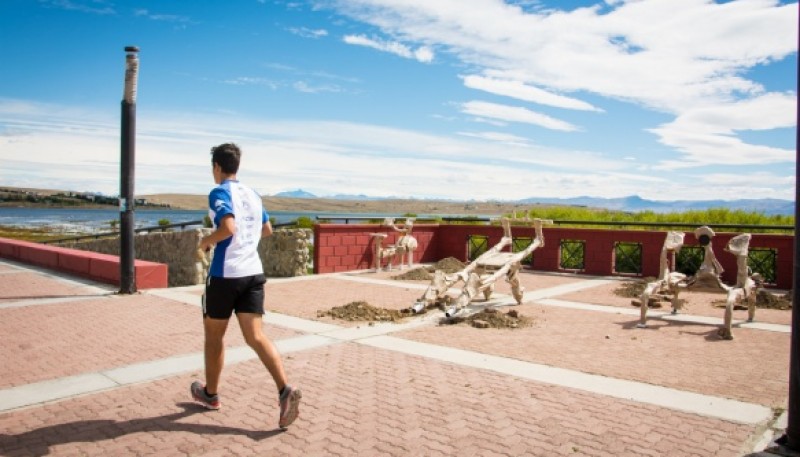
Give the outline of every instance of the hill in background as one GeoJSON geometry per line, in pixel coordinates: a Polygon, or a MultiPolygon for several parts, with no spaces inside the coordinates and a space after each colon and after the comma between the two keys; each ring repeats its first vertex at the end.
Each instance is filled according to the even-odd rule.
{"type": "MultiPolygon", "coordinates": [[[[541,207],[566,206],[632,212],[652,211],[658,213],[681,212],[692,210],[704,210],[712,208],[724,208],[773,215],[794,216],[795,206],[794,201],[775,199],[708,200],[698,201],[687,200],[663,201],[647,200],[637,196],[607,199],[587,196],[571,198],[547,198],[533,197],[515,201],[457,201],[451,200],[384,198],[361,195],[339,195],[328,197],[319,197],[309,192],[299,189],[262,197],[268,210],[279,211],[329,213],[375,213],[461,215],[498,215],[524,211],[541,207]]],[[[152,206],[168,206],[175,209],[207,210],[207,196],[192,194],[152,194],[136,196],[152,206]]],[[[82,192],[41,189],[3,187],[8,193],[28,193],[41,196],[52,196],[65,193],[78,194],[82,192]]],[[[0,205],[42,206],[33,201],[29,202],[17,200],[4,202],[0,194],[0,205]]]]}
{"type": "MultiPolygon", "coordinates": [[[[462,202],[439,200],[397,199],[389,198],[383,199],[355,200],[336,198],[269,196],[264,196],[263,200],[268,210],[275,211],[309,212],[326,213],[374,213],[464,215],[497,215],[528,210],[535,206],[528,203],[508,202],[462,202]]],[[[143,196],[153,203],[169,203],[173,208],[188,209],[207,209],[207,197],[203,195],[175,194],[155,194],[143,196]]]]}
{"type": "MultiPolygon", "coordinates": [[[[494,202],[459,202],[436,200],[410,200],[370,197],[363,195],[338,195],[321,199],[334,206],[342,206],[335,201],[346,200],[362,203],[367,202],[382,202],[386,204],[399,205],[406,201],[418,208],[420,204],[427,203],[431,206],[446,207],[459,212],[463,211],[460,205],[478,207],[484,209],[478,214],[493,214],[492,210],[496,208],[506,208],[505,213],[537,205],[552,206],[566,206],[596,208],[629,212],[652,211],[658,213],[681,212],[693,210],[704,210],[714,208],[723,208],[762,213],[766,215],[794,215],[795,207],[794,202],[788,200],[772,199],[742,199],[729,201],[723,200],[687,200],[663,201],[647,200],[635,195],[618,198],[601,198],[585,196],[570,198],[552,198],[532,197],[516,201],[494,202]]],[[[299,190],[277,193],[275,197],[309,200],[319,198],[310,192],[299,190]]],[[[409,210],[408,212],[424,213],[430,210],[416,211],[409,210]]]]}

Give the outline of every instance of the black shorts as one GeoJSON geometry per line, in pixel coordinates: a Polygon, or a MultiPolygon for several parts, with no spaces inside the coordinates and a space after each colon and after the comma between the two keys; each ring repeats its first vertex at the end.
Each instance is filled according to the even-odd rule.
{"type": "Polygon", "coordinates": [[[258,275],[236,278],[224,278],[208,276],[202,302],[203,316],[218,319],[229,319],[234,311],[238,313],[249,313],[264,314],[264,286],[266,279],[262,273],[258,275]]]}

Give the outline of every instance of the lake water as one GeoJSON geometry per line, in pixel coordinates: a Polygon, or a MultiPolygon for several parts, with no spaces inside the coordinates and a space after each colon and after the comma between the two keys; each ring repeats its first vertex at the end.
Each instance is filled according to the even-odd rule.
{"type": "MultiPolygon", "coordinates": [[[[94,233],[107,231],[111,230],[111,221],[120,219],[119,209],[60,208],[52,208],[0,207],[0,225],[21,227],[50,228],[67,233],[78,233],[87,232],[94,233]]],[[[159,220],[166,219],[172,224],[202,220],[207,215],[207,211],[197,210],[139,209],[134,212],[135,228],[158,226],[159,220]]],[[[315,221],[317,215],[336,216],[327,220],[336,223],[344,223],[348,217],[373,217],[377,219],[387,217],[401,217],[401,214],[379,213],[372,213],[368,214],[358,213],[305,212],[270,211],[269,213],[275,224],[294,222],[298,217],[305,216],[315,221]]]]}

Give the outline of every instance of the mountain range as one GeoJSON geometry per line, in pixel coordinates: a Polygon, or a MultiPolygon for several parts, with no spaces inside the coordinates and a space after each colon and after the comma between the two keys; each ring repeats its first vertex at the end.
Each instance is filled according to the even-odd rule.
{"type": "MultiPolygon", "coordinates": [[[[647,200],[635,195],[618,198],[603,198],[586,196],[567,198],[530,197],[505,203],[536,204],[588,207],[631,212],[651,211],[660,213],[673,212],[680,212],[692,210],[703,210],[713,208],[726,208],[732,210],[738,210],[758,212],[768,215],[787,215],[791,216],[795,214],[795,203],[789,200],[773,199],[706,200],[683,200],[665,201],[647,200]]],[[[281,192],[273,196],[280,197],[303,198],[327,198],[345,200],[380,200],[396,197],[372,197],[364,195],[349,195],[341,194],[332,196],[320,197],[301,189],[293,191],[281,192]]]]}

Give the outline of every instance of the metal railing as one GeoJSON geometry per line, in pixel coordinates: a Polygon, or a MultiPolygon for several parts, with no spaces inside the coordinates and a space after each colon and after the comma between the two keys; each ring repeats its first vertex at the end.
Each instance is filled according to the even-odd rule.
{"type": "Polygon", "coordinates": [[[496,219],[485,217],[458,217],[454,216],[442,217],[426,217],[404,216],[355,216],[333,215],[318,215],[314,217],[317,221],[334,220],[345,220],[344,224],[349,224],[349,221],[359,221],[357,222],[384,220],[386,217],[390,217],[396,220],[404,220],[413,217],[416,222],[436,222],[440,221],[449,222],[490,222],[496,219]]]}
{"type": "Polygon", "coordinates": [[[679,223],[657,222],[635,222],[613,221],[586,221],[564,220],[553,220],[554,225],[585,225],[608,226],[624,226],[647,227],[672,228],[696,228],[702,226],[707,226],[713,229],[743,229],[748,230],[752,229],[771,230],[779,230],[794,231],[794,225],[766,225],[744,224],[724,224],[702,223],[679,223]]]}
{"type": "MultiPolygon", "coordinates": [[[[169,224],[161,225],[138,228],[133,231],[136,233],[149,233],[155,231],[165,231],[169,229],[178,228],[182,230],[187,227],[196,226],[203,226],[204,222],[203,220],[195,220],[169,224]]],[[[80,241],[85,240],[120,236],[120,231],[112,231],[110,232],[105,232],[58,239],[40,241],[44,244],[50,244],[62,242],[80,241]]]]}
{"type": "MultiPolygon", "coordinates": [[[[165,231],[169,229],[179,228],[183,230],[188,227],[199,226],[204,226],[204,220],[195,220],[176,223],[138,228],[133,231],[136,233],[148,233],[158,231],[165,231]]],[[[106,237],[115,237],[121,235],[117,230],[110,232],[106,232],[72,237],[52,240],[44,240],[40,242],[44,244],[50,244],[62,242],[80,241],[84,240],[105,238],[106,237]]],[[[291,222],[273,224],[273,228],[279,228],[293,226],[297,225],[296,221],[291,222]]]]}
{"type": "MultiPolygon", "coordinates": [[[[774,230],[794,232],[794,225],[772,225],[738,224],[690,223],[652,222],[618,221],[592,221],[570,220],[554,220],[553,225],[604,226],[629,227],[645,227],[671,229],[675,228],[692,229],[702,226],[707,226],[713,229],[774,230]]],[[[379,221],[387,217],[392,217],[397,220],[403,220],[412,216],[349,216],[332,214],[330,215],[318,215],[314,217],[318,221],[335,220],[339,221],[343,220],[346,225],[351,222],[379,221]]],[[[442,217],[438,218],[428,217],[417,217],[416,222],[473,222],[490,223],[501,218],[499,217],[468,217],[442,217]]]]}

